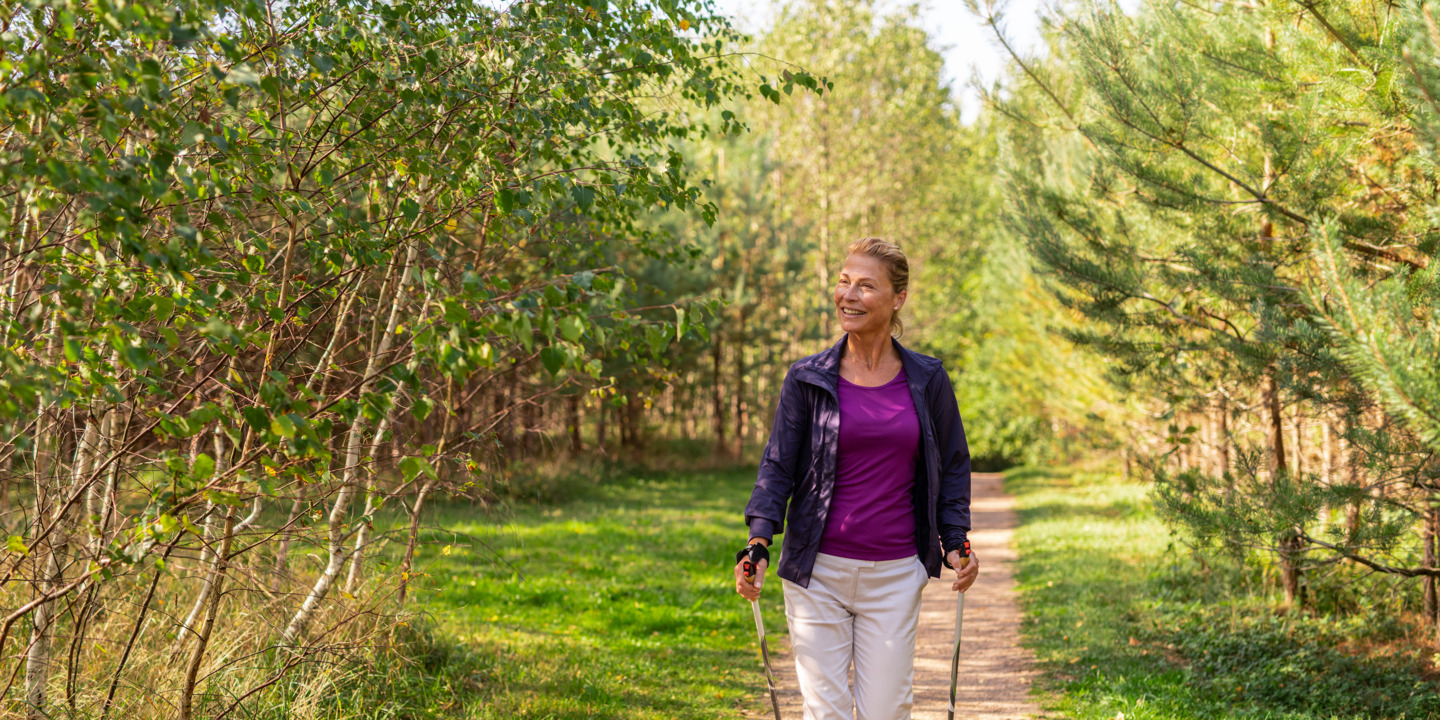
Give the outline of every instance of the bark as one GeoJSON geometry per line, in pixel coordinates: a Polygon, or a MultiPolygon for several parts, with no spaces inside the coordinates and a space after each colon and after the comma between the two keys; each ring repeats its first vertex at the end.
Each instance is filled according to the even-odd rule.
{"type": "Polygon", "coordinates": [[[1335,457],[1333,445],[1334,435],[1329,418],[1324,418],[1321,423],[1321,431],[1322,435],[1321,444],[1322,448],[1321,463],[1321,473],[1323,482],[1328,485],[1334,483],[1334,463],[1335,457]]]}
{"type": "MultiPolygon", "coordinates": [[[[433,476],[426,481],[417,495],[411,511],[409,532],[405,549],[400,567],[400,585],[397,595],[399,602],[403,603],[406,598],[413,561],[418,541],[419,528],[425,501],[438,480],[433,476]]],[[[445,409],[446,415],[442,431],[442,437],[438,447],[437,454],[444,451],[451,432],[454,415],[454,385],[453,380],[448,383],[445,409]]]]}
{"type": "Polygon", "coordinates": [[[580,429],[580,397],[577,393],[566,398],[567,426],[570,442],[570,449],[572,454],[579,455],[583,450],[582,439],[580,429]]]}
{"type": "Polygon", "coordinates": [[[363,432],[363,422],[358,416],[348,432],[341,486],[332,504],[327,523],[327,564],[282,634],[281,645],[291,646],[295,643],[328,594],[348,558],[344,529],[351,501],[355,492],[356,473],[360,458],[360,451],[363,432]]]}
{"type": "Polygon", "coordinates": [[[293,501],[284,526],[282,528],[274,562],[274,569],[271,580],[271,592],[279,592],[284,579],[288,573],[288,553],[290,546],[294,527],[304,506],[303,486],[297,486],[297,496],[293,501]]]}
{"type": "Polygon", "coordinates": [[[1217,440],[1219,455],[1219,468],[1221,476],[1231,471],[1229,414],[1228,397],[1222,393],[1219,398],[1218,415],[1218,436],[1217,440]]]}
{"type": "Polygon", "coordinates": [[[1293,435],[1292,454],[1294,458],[1295,476],[1302,476],[1305,471],[1304,458],[1304,447],[1302,439],[1304,434],[1304,416],[1302,407],[1297,403],[1293,420],[1293,435]]]}
{"type": "MultiPolygon", "coordinates": [[[[1354,419],[1346,417],[1346,438],[1342,438],[1342,447],[1345,451],[1345,459],[1349,484],[1355,487],[1361,487],[1363,483],[1362,464],[1359,454],[1359,450],[1352,441],[1348,439],[1354,427],[1354,419]]],[[[1360,500],[1356,500],[1347,507],[1346,516],[1346,531],[1353,535],[1357,531],[1362,506],[1360,500]]]]}
{"type": "MultiPolygon", "coordinates": [[[[363,573],[364,551],[369,541],[373,515],[378,510],[377,503],[379,496],[374,489],[375,474],[372,469],[367,469],[364,490],[366,501],[363,515],[356,533],[355,543],[349,571],[342,589],[344,593],[353,595],[358,586],[363,573]]],[[[387,416],[377,428],[371,444],[369,456],[373,459],[377,454],[390,420],[387,416]]]]}
{"type": "MultiPolygon", "coordinates": [[[[1426,567],[1436,567],[1436,527],[1435,522],[1436,514],[1433,510],[1423,515],[1422,528],[1422,565],[1426,567]]],[[[1425,627],[1436,630],[1437,598],[1436,578],[1432,576],[1426,576],[1423,581],[1423,587],[1422,620],[1425,627]]]]}
{"type": "Polygon", "coordinates": [[[721,331],[718,327],[712,334],[712,348],[713,384],[711,390],[712,395],[713,429],[715,440],[714,452],[716,456],[723,456],[727,448],[726,440],[724,404],[722,390],[723,369],[722,365],[723,351],[723,336],[721,331]]]}
{"type": "MultiPolygon", "coordinates": [[[[1272,366],[1267,378],[1267,403],[1270,416],[1272,452],[1272,485],[1278,484],[1283,476],[1289,472],[1286,457],[1281,397],[1272,366]]],[[[1300,580],[1297,564],[1300,542],[1298,535],[1294,530],[1283,533],[1278,541],[1279,568],[1285,608],[1294,608],[1299,600],[1300,580]]]]}
{"type": "Polygon", "coordinates": [[[742,457],[746,424],[748,420],[748,409],[746,393],[746,374],[745,351],[747,344],[746,331],[747,312],[743,307],[739,313],[736,342],[732,345],[735,358],[734,385],[735,403],[734,432],[734,444],[733,457],[742,457]]]}
{"type": "MultiPolygon", "coordinates": [[[[1431,531],[1431,550],[1432,558],[1430,567],[1435,567],[1435,563],[1440,561],[1440,549],[1435,546],[1440,543],[1440,509],[1431,508],[1426,519],[1431,531]]],[[[1440,597],[1436,597],[1429,614],[1430,622],[1435,634],[1434,641],[1436,646],[1440,648],[1440,597]]],[[[1434,576],[1426,577],[1429,582],[1432,596],[1440,595],[1440,590],[1435,587],[1437,581],[1434,576]]]]}
{"type": "Polygon", "coordinates": [[[535,428],[537,424],[536,415],[537,403],[526,401],[521,408],[521,436],[519,445],[526,457],[533,457],[535,453],[535,428]]]}
{"type": "MultiPolygon", "coordinates": [[[[216,568],[222,563],[229,563],[223,555],[210,552],[220,523],[230,523],[226,532],[232,535],[247,528],[257,520],[263,509],[259,497],[256,497],[250,514],[237,525],[233,523],[232,511],[224,509],[225,520],[218,519],[214,511],[215,506],[211,503],[204,530],[204,541],[199,562],[202,567],[208,560],[211,565],[204,583],[190,612],[177,632],[176,641],[177,646],[191,635],[197,635],[195,628],[202,612],[208,607],[216,586],[213,580],[216,576],[216,568]]],[[[229,454],[225,434],[222,427],[215,427],[213,434],[213,445],[216,475],[222,475],[229,470],[229,454]]],[[[222,536],[222,545],[228,540],[222,536]]]]}
{"type": "Polygon", "coordinates": [[[398,591],[398,600],[403,603],[406,599],[413,562],[418,541],[418,534],[425,501],[436,483],[436,478],[430,477],[423,485],[416,497],[410,515],[410,524],[406,547],[400,567],[400,585],[398,591]]]}
{"type": "Polygon", "coordinates": [[[236,524],[235,514],[227,507],[224,511],[224,524],[220,545],[215,554],[215,559],[206,582],[206,605],[205,616],[202,626],[196,634],[198,641],[191,655],[182,689],[179,707],[179,720],[192,720],[194,695],[205,653],[215,628],[223,585],[230,561],[230,555],[236,524]]]}
{"type": "MultiPolygon", "coordinates": [[[[50,717],[45,710],[47,685],[52,665],[51,650],[58,614],[57,597],[40,604],[32,612],[32,633],[26,656],[25,679],[26,717],[35,720],[50,717]]],[[[36,592],[48,594],[54,593],[65,587],[65,568],[69,561],[70,523],[69,513],[57,511],[51,521],[54,528],[46,545],[44,571],[36,592]]],[[[88,420],[76,449],[76,459],[73,467],[72,483],[80,483],[88,476],[93,466],[94,451],[99,442],[99,429],[95,421],[88,420]]],[[[37,484],[43,484],[49,473],[49,452],[41,447],[49,444],[48,430],[53,423],[42,423],[37,434],[36,465],[37,484]]],[[[37,513],[44,507],[37,503],[37,513]]],[[[67,507],[62,503],[59,508],[67,507]]]]}
{"type": "Polygon", "coordinates": [[[607,432],[607,406],[603,398],[597,400],[596,427],[596,443],[598,451],[602,454],[606,454],[607,432]]]}
{"type": "MultiPolygon", "coordinates": [[[[358,415],[348,431],[341,486],[334,499],[327,522],[327,564],[282,634],[281,645],[294,645],[332,588],[348,557],[345,535],[345,522],[354,495],[364,431],[364,422],[358,415]]],[[[357,396],[362,397],[374,386],[373,375],[385,356],[389,353],[417,253],[417,244],[412,242],[408,248],[405,262],[400,274],[388,318],[369,355],[363,377],[368,378],[358,390],[357,396]]]]}
{"type": "Polygon", "coordinates": [[[505,391],[496,395],[496,412],[500,418],[498,429],[501,443],[509,457],[514,458],[519,455],[515,435],[515,415],[513,411],[515,400],[518,396],[518,369],[512,369],[508,373],[504,382],[505,391]]]}

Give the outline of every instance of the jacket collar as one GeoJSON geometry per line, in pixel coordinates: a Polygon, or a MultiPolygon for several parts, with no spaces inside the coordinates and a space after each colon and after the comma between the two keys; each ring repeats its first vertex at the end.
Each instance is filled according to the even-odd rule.
{"type": "MultiPolygon", "coordinates": [[[[795,379],[822,387],[833,395],[838,395],[839,366],[848,338],[847,332],[836,343],[826,350],[802,359],[794,364],[795,379]]],[[[939,360],[907,349],[892,337],[892,343],[899,354],[909,383],[913,387],[925,387],[934,373],[940,369],[941,364],[939,360]]]]}

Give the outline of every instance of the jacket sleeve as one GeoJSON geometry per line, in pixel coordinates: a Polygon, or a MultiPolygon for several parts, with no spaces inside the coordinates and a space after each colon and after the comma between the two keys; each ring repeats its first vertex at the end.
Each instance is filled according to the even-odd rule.
{"type": "Polygon", "coordinates": [[[953,387],[947,372],[942,370],[934,375],[930,384],[930,404],[939,455],[939,492],[937,515],[940,536],[945,553],[963,546],[971,526],[971,458],[953,387]]]}
{"type": "Polygon", "coordinates": [[[771,539],[775,533],[783,532],[786,507],[790,499],[801,468],[801,460],[809,438],[809,414],[801,385],[788,371],[782,386],[774,420],[758,471],[757,478],[751,497],[745,509],[746,524],[750,529],[750,536],[771,539]]]}

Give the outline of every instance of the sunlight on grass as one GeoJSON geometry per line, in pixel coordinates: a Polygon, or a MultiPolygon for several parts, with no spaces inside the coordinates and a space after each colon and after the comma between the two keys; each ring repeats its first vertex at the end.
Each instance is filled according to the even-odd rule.
{"type": "MultiPolygon", "coordinates": [[[[1302,614],[1278,617],[1265,598],[1237,592],[1230,577],[1200,573],[1152,511],[1145,485],[1124,482],[1114,475],[1053,472],[1028,468],[1007,473],[1006,489],[1015,495],[1022,527],[1015,534],[1020,556],[1017,577],[1026,618],[1023,630],[1046,675],[1046,709],[1077,720],[1216,720],[1230,718],[1280,720],[1440,718],[1440,699],[1434,682],[1419,676],[1412,657],[1355,658],[1341,654],[1336,647],[1368,623],[1302,614]]],[[[1377,623],[1368,624],[1371,634],[1393,632],[1377,623]]]]}
{"type": "MultiPolygon", "coordinates": [[[[445,716],[482,719],[519,718],[694,718],[739,717],[743,707],[761,708],[764,689],[749,610],[735,594],[729,576],[735,546],[743,541],[742,510],[753,481],[753,471],[718,474],[678,474],[596,487],[583,498],[560,506],[522,507],[491,515],[463,505],[437,506],[429,520],[417,566],[424,574],[412,585],[421,608],[431,617],[438,640],[456,645],[436,671],[453,690],[445,716]]],[[[764,603],[777,633],[783,633],[781,593],[771,592],[764,603]]]]}

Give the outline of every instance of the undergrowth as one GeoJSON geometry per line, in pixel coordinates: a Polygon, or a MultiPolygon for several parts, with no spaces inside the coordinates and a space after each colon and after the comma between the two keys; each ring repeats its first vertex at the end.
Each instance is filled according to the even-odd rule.
{"type": "Polygon", "coordinates": [[[1146,486],[1105,473],[1072,473],[1026,469],[1010,471],[1005,486],[1016,496],[1020,518],[1018,581],[1026,616],[1025,635],[1045,670],[1044,694],[1050,711],[1071,718],[1159,720],[1238,718],[1276,720],[1368,720],[1440,717],[1440,688],[1434,680],[1434,650],[1415,627],[1388,604],[1365,597],[1374,587],[1362,579],[1346,578],[1348,593],[1359,595],[1350,612],[1282,612],[1260,568],[1196,561],[1152,512],[1146,486]]]}

